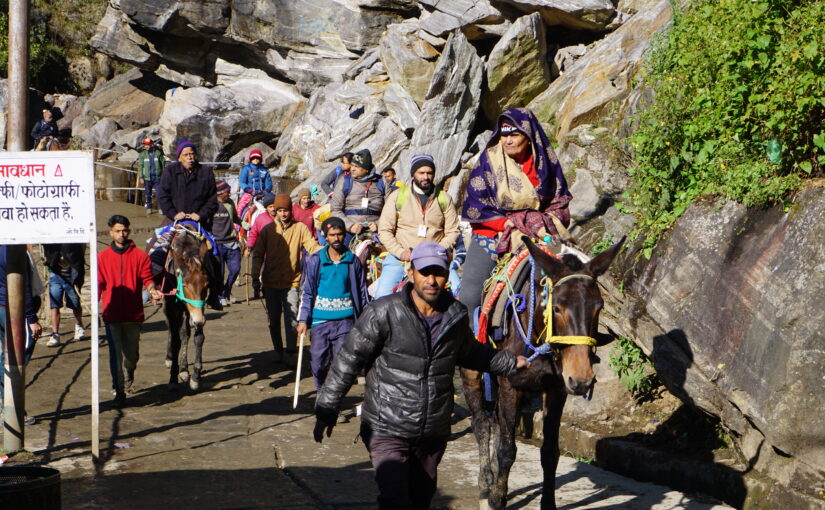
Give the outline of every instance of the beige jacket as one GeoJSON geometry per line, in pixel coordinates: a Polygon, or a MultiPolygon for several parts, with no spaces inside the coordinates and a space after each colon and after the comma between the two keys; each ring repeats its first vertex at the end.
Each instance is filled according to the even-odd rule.
{"type": "Polygon", "coordinates": [[[446,200],[446,206],[443,212],[437,198],[438,189],[431,195],[423,215],[419,199],[411,188],[408,192],[410,194],[403,204],[401,210],[397,211],[397,201],[399,194],[404,188],[392,192],[388,197],[378,223],[378,238],[390,254],[397,258],[407,249],[413,248],[422,242],[427,241],[435,242],[448,249],[453,249],[459,235],[459,221],[455,206],[448,194],[444,193],[446,200]],[[418,236],[420,225],[426,225],[426,236],[418,236]]]}
{"type": "Polygon", "coordinates": [[[276,219],[261,230],[252,252],[252,274],[254,279],[260,275],[263,287],[281,289],[299,286],[301,275],[301,260],[302,248],[311,254],[315,252],[320,247],[306,226],[302,223],[291,220],[284,229],[280,221],[276,219]]]}

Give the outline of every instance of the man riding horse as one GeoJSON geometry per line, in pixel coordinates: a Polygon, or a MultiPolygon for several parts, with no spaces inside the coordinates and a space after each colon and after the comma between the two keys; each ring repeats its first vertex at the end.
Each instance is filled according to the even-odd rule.
{"type": "MultiPolygon", "coordinates": [[[[176,153],[178,160],[169,164],[162,173],[158,191],[158,205],[166,217],[160,226],[165,226],[177,221],[190,220],[199,223],[206,231],[211,231],[213,216],[218,209],[215,178],[211,168],[203,166],[198,162],[195,145],[189,140],[184,138],[178,141],[176,153]]],[[[210,249],[205,256],[204,267],[209,279],[209,296],[206,303],[215,310],[223,310],[220,302],[223,286],[219,263],[210,249]]],[[[153,262],[160,267],[164,267],[166,255],[161,249],[153,252],[153,262]]]]}

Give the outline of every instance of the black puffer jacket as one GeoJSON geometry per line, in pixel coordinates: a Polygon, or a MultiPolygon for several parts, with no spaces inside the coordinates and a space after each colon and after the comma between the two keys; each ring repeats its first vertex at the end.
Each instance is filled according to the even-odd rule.
{"type": "Polygon", "coordinates": [[[374,435],[405,438],[444,437],[449,436],[454,394],[453,378],[456,364],[470,369],[488,371],[498,375],[509,375],[515,371],[516,361],[512,354],[479,343],[473,338],[465,306],[446,294],[442,294],[444,314],[439,334],[431,349],[426,327],[414,308],[410,293],[412,287],[409,283],[402,291],[377,300],[368,305],[347,337],[343,347],[336,357],[316,402],[316,416],[324,423],[334,425],[340,403],[363,368],[367,369],[365,399],[362,410],[362,421],[374,435]]]}

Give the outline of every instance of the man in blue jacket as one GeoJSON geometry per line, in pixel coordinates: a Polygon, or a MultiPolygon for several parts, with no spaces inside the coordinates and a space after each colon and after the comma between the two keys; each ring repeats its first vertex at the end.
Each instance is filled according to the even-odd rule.
{"type": "Polygon", "coordinates": [[[368,300],[365,276],[361,262],[344,244],[345,230],[344,222],[340,218],[330,217],[322,223],[322,231],[329,244],[305,259],[302,287],[302,300],[298,316],[297,334],[302,335],[306,333],[308,326],[312,328],[312,340],[310,348],[312,373],[318,390],[322,387],[331,363],[343,344],[344,339],[352,328],[355,320],[360,314],[368,300]]]}

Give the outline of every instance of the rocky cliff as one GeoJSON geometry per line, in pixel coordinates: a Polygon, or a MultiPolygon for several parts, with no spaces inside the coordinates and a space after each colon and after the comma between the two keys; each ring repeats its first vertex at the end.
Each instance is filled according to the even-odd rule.
{"type": "MultiPolygon", "coordinates": [[[[194,1],[112,0],[90,44],[101,53],[139,68],[99,86],[72,124],[86,143],[134,142],[146,133],[161,135],[168,149],[182,135],[196,140],[205,158],[239,159],[251,145],[266,151],[280,173],[316,183],[343,152],[369,147],[379,169],[396,165],[402,177],[411,153],[428,152],[436,157],[440,181],[471,166],[497,113],[507,106],[528,106],[538,114],[555,143],[573,191],[573,232],[586,248],[609,236],[616,238],[632,229],[634,219],[615,208],[615,201],[628,186],[631,158],[621,145],[634,128],[633,116],[656,92],[634,81],[652,37],[667,27],[671,14],[668,0],[420,0],[318,0],[314,2],[275,0],[194,1]]],[[[691,406],[718,417],[731,436],[741,462],[734,468],[748,490],[739,504],[762,508],[815,508],[822,504],[825,467],[825,396],[822,391],[825,266],[823,260],[825,205],[821,183],[813,182],[784,208],[752,210],[735,203],[711,200],[692,206],[648,261],[632,245],[614,266],[614,280],[604,282],[611,295],[603,318],[611,331],[634,339],[650,355],[668,389],[691,406]]],[[[460,197],[461,179],[455,179],[450,191],[460,197]]],[[[571,412],[588,413],[578,402],[571,404],[571,412]]]]}

